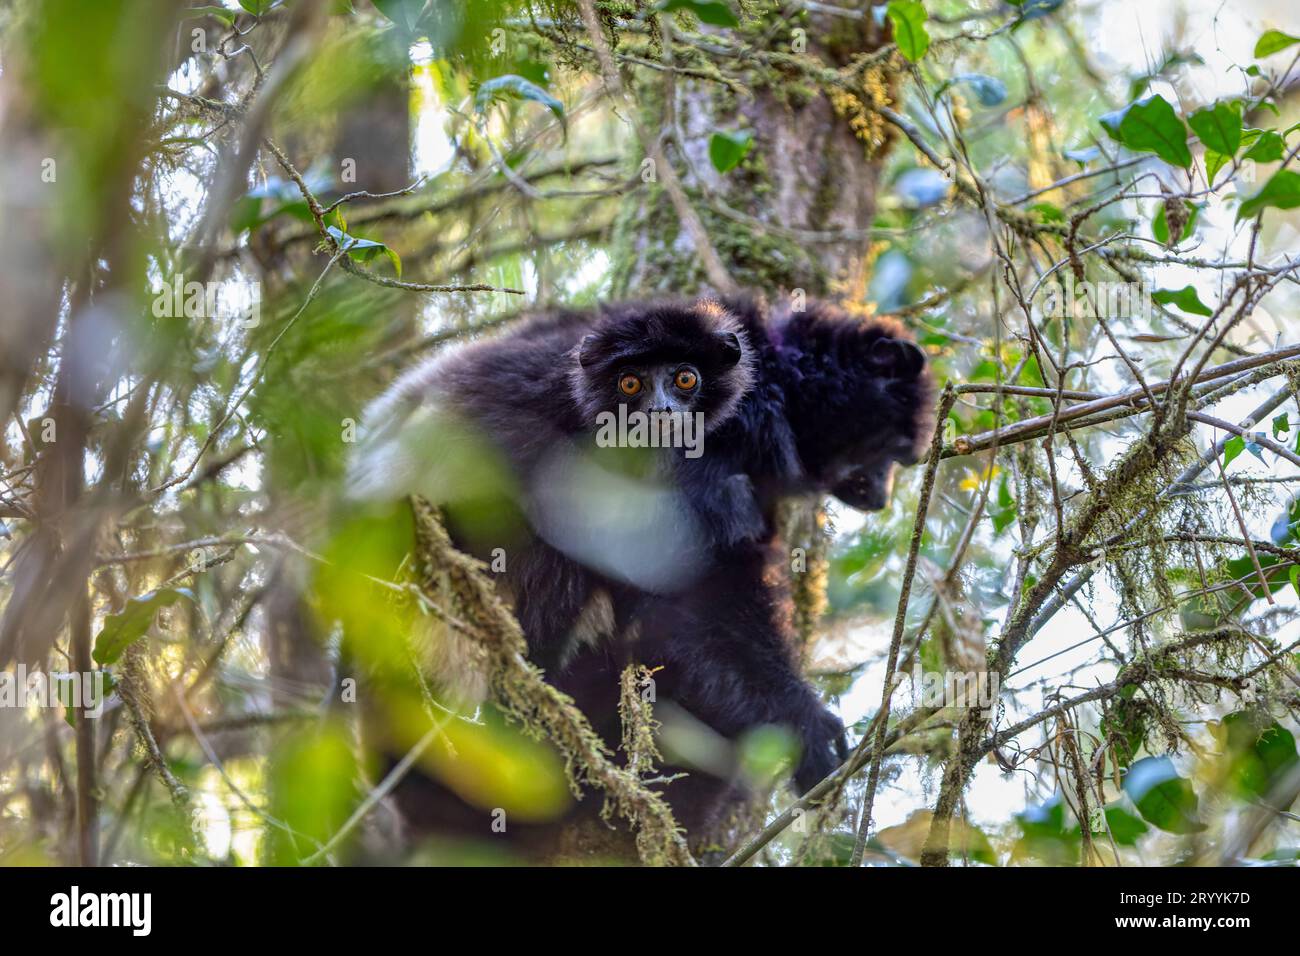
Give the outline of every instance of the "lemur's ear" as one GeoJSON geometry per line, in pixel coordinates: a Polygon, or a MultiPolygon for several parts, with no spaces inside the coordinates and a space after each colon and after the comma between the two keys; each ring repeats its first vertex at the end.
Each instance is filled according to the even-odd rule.
{"type": "Polygon", "coordinates": [[[726,330],[715,333],[719,345],[724,367],[730,367],[736,365],[741,359],[743,352],[738,334],[726,330]]]}
{"type": "Polygon", "coordinates": [[[869,356],[869,363],[883,374],[902,379],[915,378],[921,371],[925,364],[925,354],[915,343],[905,339],[896,339],[883,337],[877,339],[872,345],[869,356]]]}
{"type": "Polygon", "coordinates": [[[585,368],[592,364],[596,358],[596,350],[598,343],[598,336],[594,333],[588,333],[581,341],[578,348],[578,361],[580,366],[585,368]]]}

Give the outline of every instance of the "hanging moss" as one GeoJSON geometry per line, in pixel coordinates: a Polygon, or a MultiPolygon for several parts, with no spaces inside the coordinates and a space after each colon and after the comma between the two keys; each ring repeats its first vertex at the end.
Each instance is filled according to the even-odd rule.
{"type": "Polygon", "coordinates": [[[428,599],[420,604],[485,651],[493,697],[508,717],[520,723],[528,734],[553,744],[561,752],[576,795],[584,784],[596,787],[607,796],[602,817],[620,816],[633,826],[639,858],[648,865],[690,865],[694,862],[668,805],[659,794],[645,787],[636,774],[615,764],[606,746],[570,698],[544,680],[541,671],[527,660],[525,639],[517,622],[502,601],[483,564],[455,549],[435,509],[421,498],[412,498],[419,572],[418,588],[428,599]]]}

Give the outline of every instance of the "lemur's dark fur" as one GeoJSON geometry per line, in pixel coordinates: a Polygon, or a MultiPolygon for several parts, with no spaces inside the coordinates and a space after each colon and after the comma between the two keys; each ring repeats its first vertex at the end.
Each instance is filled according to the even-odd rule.
{"type": "MultiPolygon", "coordinates": [[[[617,675],[627,655],[663,669],[656,674],[658,697],[680,706],[729,739],[764,722],[788,725],[804,746],[795,777],[801,792],[816,783],[846,755],[843,727],[800,676],[789,636],[787,600],[780,574],[772,574],[775,504],[786,495],[824,492],[862,509],[883,508],[894,462],[913,463],[931,428],[930,387],[922,353],[892,321],[853,319],[828,304],[811,302],[807,311],[770,313],[754,300],[732,300],[718,305],[634,304],[541,316],[501,337],[473,344],[403,378],[369,415],[371,430],[391,436],[414,411],[430,404],[448,410],[486,437],[508,462],[521,490],[518,505],[534,532],[509,547],[505,580],[533,655],[553,682],[571,693],[611,744],[618,743],[617,675]],[[550,493],[535,483],[558,444],[589,448],[595,414],[620,400],[610,379],[622,366],[646,358],[691,362],[702,371],[700,402],[708,430],[702,457],[688,458],[678,448],[663,453],[669,465],[659,474],[674,492],[691,553],[679,556],[693,572],[681,581],[649,583],[594,568],[554,546],[537,499],[550,493]],[[597,591],[608,595],[613,612],[611,635],[637,633],[634,648],[614,642],[575,648],[575,626],[597,591]]],[[[665,792],[687,828],[706,825],[729,786],[695,780],[672,783],[665,792]]],[[[416,490],[418,446],[397,453],[397,478],[379,476],[395,495],[416,490]]],[[[490,550],[491,541],[464,541],[474,551],[490,550]]]]}
{"type": "MultiPolygon", "coordinates": [[[[677,583],[672,576],[651,580],[634,566],[620,574],[601,573],[555,544],[576,527],[596,532],[580,501],[555,503],[585,461],[618,467],[619,450],[595,447],[597,414],[632,402],[614,387],[621,369],[637,363],[691,363],[702,379],[690,407],[703,413],[706,430],[714,431],[735,414],[752,381],[753,356],[735,317],[711,303],[675,304],[606,306],[599,314],[569,311],[541,314],[513,328],[508,334],[472,343],[408,372],[366,413],[366,438],[348,479],[354,497],[398,496],[422,491],[444,508],[459,544],[484,558],[498,545],[508,554],[503,582],[510,591],[534,661],[551,670],[566,658],[574,625],[598,586],[609,588],[617,605],[624,595],[651,587],[666,589],[677,583]],[[448,443],[447,418],[489,443],[513,481],[512,502],[525,526],[510,540],[487,539],[464,517],[468,509],[437,498],[437,491],[426,490],[427,473],[443,458],[465,452],[448,443]]],[[[697,568],[710,553],[709,539],[697,530],[687,502],[647,493],[646,501],[665,503],[678,513],[659,545],[661,563],[697,568]]],[[[670,477],[661,473],[638,487],[672,489],[670,477]]],[[[453,481],[455,495],[473,498],[475,489],[453,481]]],[[[644,542],[616,542],[635,558],[644,542]]],[[[679,449],[668,449],[668,458],[682,458],[679,449]]]]}
{"type": "MultiPolygon", "coordinates": [[[[799,733],[803,748],[794,779],[801,793],[829,774],[846,756],[842,727],[800,677],[790,636],[789,605],[785,573],[790,558],[775,538],[775,504],[785,496],[827,491],[851,505],[872,511],[886,505],[893,463],[914,464],[933,428],[931,386],[923,354],[894,321],[883,319],[858,320],[825,303],[810,303],[808,311],[768,313],[750,299],[723,303],[739,320],[756,357],[756,381],[732,418],[711,433],[705,456],[678,460],[677,480],[708,531],[714,555],[707,572],[681,593],[669,597],[643,594],[632,613],[639,626],[636,659],[660,670],[656,675],[658,697],[678,703],[728,738],[762,723],[784,723],[799,733]]],[[[614,689],[622,662],[617,645],[605,645],[577,657],[557,678],[609,740],[617,740],[620,726],[614,689]]],[[[695,778],[685,799],[670,799],[687,829],[707,826],[729,798],[730,784],[695,778]]]]}
{"type": "Polygon", "coordinates": [[[737,317],[755,354],[756,380],[734,416],[713,433],[706,456],[685,462],[679,479],[699,513],[708,520],[714,545],[769,539],[773,505],[789,494],[830,493],[852,506],[874,511],[886,504],[888,479],[895,462],[914,464],[930,434],[932,397],[924,355],[893,319],[855,319],[827,303],[809,302],[806,311],[767,311],[752,300],[725,301],[725,306],[737,317]],[[747,482],[757,510],[736,510],[737,486],[747,482]]]}

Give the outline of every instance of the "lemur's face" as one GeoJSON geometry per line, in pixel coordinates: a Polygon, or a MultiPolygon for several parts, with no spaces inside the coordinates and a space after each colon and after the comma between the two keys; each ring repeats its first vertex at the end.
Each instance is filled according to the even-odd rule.
{"type": "Polygon", "coordinates": [[[613,401],[617,404],[626,405],[629,411],[648,413],[691,413],[701,404],[701,396],[707,392],[702,371],[688,360],[663,363],[629,365],[619,369],[611,386],[613,401]]]}
{"type": "Polygon", "coordinates": [[[914,465],[930,433],[929,392],[924,353],[912,342],[903,338],[878,337],[862,346],[864,354],[856,354],[857,343],[850,338],[844,348],[841,373],[836,380],[838,407],[827,408],[823,414],[839,420],[828,424],[820,432],[827,440],[818,447],[810,463],[821,487],[850,507],[870,511],[888,507],[896,465],[914,465]]]}
{"type": "Polygon", "coordinates": [[[910,466],[916,463],[915,442],[912,437],[900,434],[873,436],[871,447],[860,447],[831,465],[829,474],[831,495],[854,508],[867,511],[881,510],[889,505],[896,465],[910,466]]]}
{"type": "Polygon", "coordinates": [[[620,405],[630,412],[702,415],[705,430],[711,430],[732,415],[752,381],[752,361],[747,343],[729,315],[708,302],[689,306],[628,307],[607,312],[596,326],[578,345],[569,384],[587,427],[595,427],[599,414],[619,411],[620,405]]]}

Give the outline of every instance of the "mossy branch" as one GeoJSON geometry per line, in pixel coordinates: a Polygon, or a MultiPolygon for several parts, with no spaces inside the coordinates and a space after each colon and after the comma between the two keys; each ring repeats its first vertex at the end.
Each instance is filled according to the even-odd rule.
{"type": "Polygon", "coordinates": [[[644,785],[634,770],[617,766],[605,744],[569,697],[545,681],[542,672],[526,658],[527,646],[521,628],[500,597],[481,562],[455,549],[433,506],[419,497],[411,499],[415,518],[418,554],[422,567],[421,589],[437,600],[445,593],[456,603],[452,609],[433,604],[446,623],[472,639],[486,651],[492,694],[505,713],[536,737],[553,743],[563,756],[569,778],[577,793],[584,783],[601,789],[608,799],[604,813],[615,813],[633,825],[639,857],[646,865],[695,865],[684,838],[664,798],[644,785]]]}

